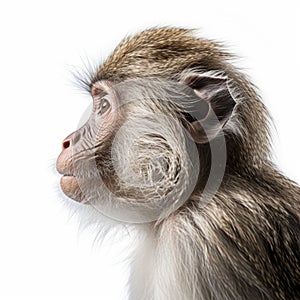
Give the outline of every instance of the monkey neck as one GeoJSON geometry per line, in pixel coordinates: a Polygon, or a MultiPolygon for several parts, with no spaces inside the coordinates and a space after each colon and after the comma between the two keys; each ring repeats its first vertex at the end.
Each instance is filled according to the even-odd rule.
{"type": "MultiPolygon", "coordinates": [[[[208,144],[202,145],[198,145],[199,158],[200,162],[200,171],[197,185],[194,191],[197,195],[201,194],[205,189],[209,191],[212,190],[209,184],[215,185],[213,181],[227,181],[228,178],[235,178],[243,180],[251,181],[256,178],[261,178],[261,181],[265,174],[271,174],[268,178],[269,182],[273,176],[274,179],[282,176],[281,181],[288,180],[281,175],[276,169],[270,159],[270,155],[268,150],[264,150],[256,144],[251,144],[251,140],[247,140],[242,136],[227,134],[225,137],[226,143],[224,143],[224,139],[218,138],[208,144]],[[216,162],[220,171],[216,174],[220,177],[209,181],[212,171],[216,166],[216,162]],[[224,155],[225,152],[225,161],[218,161],[220,156],[224,155]],[[211,149],[215,149],[213,154],[211,149]]],[[[214,189],[213,193],[218,193],[218,191],[214,189]]]]}

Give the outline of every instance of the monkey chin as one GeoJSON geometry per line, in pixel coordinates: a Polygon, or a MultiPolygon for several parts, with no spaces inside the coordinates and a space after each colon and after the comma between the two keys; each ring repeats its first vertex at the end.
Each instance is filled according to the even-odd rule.
{"type": "Polygon", "coordinates": [[[63,175],[60,181],[60,185],[62,190],[64,194],[73,200],[77,202],[84,203],[86,203],[84,196],[80,188],[78,181],[76,177],[71,175],[63,175]]]}

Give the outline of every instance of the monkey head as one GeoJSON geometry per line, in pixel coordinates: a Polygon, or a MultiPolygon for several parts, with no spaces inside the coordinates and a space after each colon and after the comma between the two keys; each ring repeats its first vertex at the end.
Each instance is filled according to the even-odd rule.
{"type": "MultiPolygon", "coordinates": [[[[86,84],[93,100],[93,107],[88,121],[79,129],[64,139],[62,146],[63,149],[57,160],[57,170],[63,175],[60,182],[62,190],[66,195],[76,201],[95,207],[102,213],[118,220],[130,222],[147,222],[164,218],[184,204],[200,187],[211,168],[211,150],[209,146],[216,139],[224,146],[224,132],[231,116],[236,103],[234,99],[227,74],[216,67],[221,66],[223,53],[217,50],[219,46],[213,42],[199,39],[191,35],[189,31],[181,29],[162,28],[149,30],[124,40],[90,78],[86,84]]],[[[225,168],[226,158],[223,153],[221,165],[225,168]]]]}

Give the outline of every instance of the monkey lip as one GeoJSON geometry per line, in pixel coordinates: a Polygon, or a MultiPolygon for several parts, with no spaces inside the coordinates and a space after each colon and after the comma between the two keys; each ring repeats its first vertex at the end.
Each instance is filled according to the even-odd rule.
{"type": "Polygon", "coordinates": [[[70,198],[78,202],[83,202],[84,200],[84,198],[81,190],[79,184],[78,180],[74,175],[66,174],[62,176],[60,181],[60,185],[64,194],[70,198]]]}
{"type": "Polygon", "coordinates": [[[75,175],[69,174],[63,174],[63,177],[62,175],[61,180],[77,180],[75,175]]]}

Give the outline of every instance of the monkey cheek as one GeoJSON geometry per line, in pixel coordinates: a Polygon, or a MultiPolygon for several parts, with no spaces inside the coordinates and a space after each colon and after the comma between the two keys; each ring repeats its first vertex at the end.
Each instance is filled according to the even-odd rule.
{"type": "Polygon", "coordinates": [[[80,188],[78,180],[73,176],[64,175],[61,179],[60,181],[60,185],[64,194],[73,200],[77,201],[78,202],[84,203],[85,201],[83,194],[80,188]]]}

